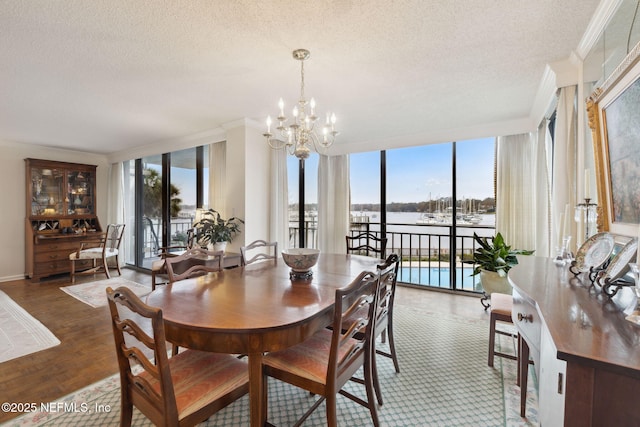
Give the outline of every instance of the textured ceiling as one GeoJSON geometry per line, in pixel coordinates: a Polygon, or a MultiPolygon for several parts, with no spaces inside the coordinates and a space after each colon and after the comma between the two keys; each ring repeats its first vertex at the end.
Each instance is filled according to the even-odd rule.
{"type": "Polygon", "coordinates": [[[299,63],[291,58],[292,49],[309,48],[312,56],[305,66],[306,94],[315,97],[320,114],[330,108],[338,116],[339,142],[343,151],[396,146],[491,135],[531,126],[532,107],[547,64],[567,59],[579,44],[599,0],[367,0],[266,1],[248,0],[164,0],[0,0],[0,140],[64,147],[100,153],[112,153],[211,130],[243,118],[264,122],[264,117],[277,113],[277,100],[281,96],[291,104],[299,93],[299,63]]]}

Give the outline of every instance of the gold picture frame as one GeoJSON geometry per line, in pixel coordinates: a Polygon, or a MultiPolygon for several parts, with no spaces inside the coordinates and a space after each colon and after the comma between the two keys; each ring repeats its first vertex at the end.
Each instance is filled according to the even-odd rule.
{"type": "Polygon", "coordinates": [[[606,81],[590,95],[586,102],[589,122],[593,137],[597,190],[599,210],[598,231],[608,231],[618,235],[633,236],[638,235],[640,220],[640,43],[638,43],[606,81]]]}

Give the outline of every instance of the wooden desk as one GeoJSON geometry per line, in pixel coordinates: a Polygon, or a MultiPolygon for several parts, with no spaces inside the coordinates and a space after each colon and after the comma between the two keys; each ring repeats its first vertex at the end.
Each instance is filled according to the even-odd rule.
{"type": "Polygon", "coordinates": [[[591,426],[614,425],[621,426],[640,425],[640,406],[636,403],[640,392],[640,327],[626,321],[622,310],[633,304],[636,299],[630,289],[623,289],[612,301],[596,288],[589,289],[589,279],[575,278],[568,268],[556,266],[550,259],[532,256],[519,257],[520,264],[510,271],[509,279],[514,288],[513,320],[529,346],[539,375],[539,410],[541,425],[591,426]],[[566,390],[561,386],[566,379],[566,390]]]}
{"type": "Polygon", "coordinates": [[[160,287],[147,296],[147,304],[162,308],[167,339],[183,347],[207,351],[226,353],[247,353],[249,364],[251,426],[263,426],[266,419],[266,404],[267,398],[262,369],[262,356],[264,352],[279,350],[299,343],[331,322],[336,289],[346,286],[363,270],[374,271],[381,261],[374,258],[353,255],[321,254],[310,281],[290,281],[289,269],[281,259],[256,263],[160,287]]]}

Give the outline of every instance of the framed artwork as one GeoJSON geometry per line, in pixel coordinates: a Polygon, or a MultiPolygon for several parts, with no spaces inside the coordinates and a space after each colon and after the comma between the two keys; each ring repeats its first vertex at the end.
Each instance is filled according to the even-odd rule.
{"type": "Polygon", "coordinates": [[[616,234],[631,236],[638,235],[640,220],[640,42],[605,82],[587,100],[587,109],[593,137],[598,200],[600,215],[598,226],[599,231],[609,231],[616,234]]]}

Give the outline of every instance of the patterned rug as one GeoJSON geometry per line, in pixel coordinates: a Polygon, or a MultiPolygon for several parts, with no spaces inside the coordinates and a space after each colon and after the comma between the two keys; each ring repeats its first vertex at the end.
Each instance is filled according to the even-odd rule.
{"type": "MultiPolygon", "coordinates": [[[[487,367],[488,321],[470,321],[461,317],[431,313],[396,305],[396,337],[401,373],[396,374],[390,359],[379,357],[378,364],[384,403],[379,409],[380,424],[387,427],[462,426],[537,426],[537,393],[534,388],[534,378],[530,377],[526,419],[519,417],[519,388],[515,386],[516,362],[496,357],[494,369],[487,367]]],[[[9,422],[7,426],[67,426],[72,425],[95,426],[118,425],[120,408],[119,378],[115,375],[64,398],[55,406],[65,410],[50,413],[40,412],[29,414],[9,422]]],[[[269,422],[281,426],[291,425],[315,400],[309,393],[269,378],[269,422]]],[[[216,414],[200,426],[232,427],[249,425],[248,397],[246,396],[216,414]]],[[[368,411],[346,398],[338,396],[338,413],[340,425],[352,427],[372,425],[368,411]]],[[[306,422],[304,426],[326,426],[323,403],[306,422]]],[[[151,426],[150,422],[134,408],[133,426],[151,426]]],[[[348,384],[349,389],[364,397],[361,385],[348,384]]],[[[501,349],[513,346],[506,338],[499,337],[501,349]]]]}
{"type": "Polygon", "coordinates": [[[52,347],[60,344],[60,341],[39,321],[27,312],[7,295],[0,291],[0,344],[0,362],[4,362],[16,358],[52,347]]]}
{"type": "Polygon", "coordinates": [[[151,292],[151,287],[142,285],[138,283],[119,277],[85,283],[60,287],[61,290],[79,300],[89,305],[94,308],[107,305],[106,288],[109,287],[116,289],[117,287],[124,286],[130,289],[137,295],[141,297],[151,292]]]}

